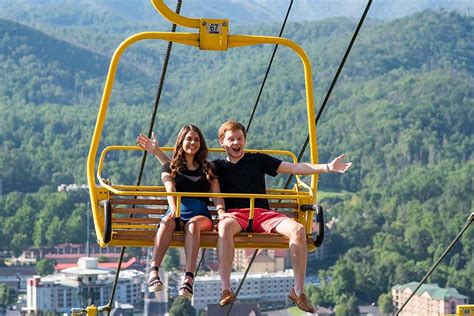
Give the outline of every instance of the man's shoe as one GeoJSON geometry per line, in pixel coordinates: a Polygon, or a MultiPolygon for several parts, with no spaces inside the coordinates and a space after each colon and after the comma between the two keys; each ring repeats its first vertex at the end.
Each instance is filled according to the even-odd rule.
{"type": "Polygon", "coordinates": [[[225,289],[221,292],[219,305],[222,307],[232,303],[235,299],[235,296],[232,290],[225,289]]]}
{"type": "Polygon", "coordinates": [[[315,312],[314,308],[309,302],[305,294],[303,293],[298,297],[295,292],[294,288],[292,288],[288,296],[288,298],[292,303],[296,304],[299,309],[306,312],[313,313],[315,312]]]}

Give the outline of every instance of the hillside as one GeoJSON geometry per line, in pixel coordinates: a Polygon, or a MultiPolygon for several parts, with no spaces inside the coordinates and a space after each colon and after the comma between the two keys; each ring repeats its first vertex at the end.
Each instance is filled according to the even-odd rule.
{"type": "MultiPolygon", "coordinates": [[[[474,44],[470,39],[474,19],[455,13],[427,11],[390,22],[372,22],[364,27],[318,127],[319,154],[322,162],[344,151],[355,167],[345,176],[322,176],[320,186],[322,190],[345,191],[340,197],[322,200],[330,218],[338,219],[327,242],[331,255],[323,261],[309,262],[310,273],[320,273],[321,280],[336,280],[313,291],[312,301],[323,304],[336,304],[341,295],[356,295],[362,302],[373,302],[393,284],[420,279],[430,265],[459,230],[473,204],[474,97],[473,78],[474,44]]],[[[85,209],[84,197],[79,194],[53,193],[59,183],[85,183],[85,161],[107,68],[113,45],[133,32],[128,28],[120,39],[116,26],[101,25],[97,19],[89,26],[83,25],[78,32],[62,32],[56,37],[11,21],[1,20],[0,63],[5,70],[0,75],[0,135],[3,197],[0,201],[0,247],[17,252],[29,245],[48,245],[60,241],[80,241],[85,209]],[[9,244],[3,236],[13,236],[9,244]]],[[[216,146],[216,131],[219,124],[230,116],[247,123],[273,47],[243,48],[226,52],[201,52],[192,48],[176,46],[173,51],[155,129],[162,145],[171,144],[181,124],[192,122],[202,127],[211,146],[216,146]]],[[[286,49],[280,47],[249,133],[249,147],[289,149],[298,152],[306,136],[303,83],[300,62],[286,49]]],[[[133,144],[137,133],[146,131],[165,45],[143,44],[127,53],[113,96],[101,145],[133,144]]],[[[285,34],[307,50],[313,64],[317,106],[321,101],[357,22],[351,19],[337,18],[318,22],[290,23],[285,34]]],[[[430,281],[457,287],[460,292],[473,298],[472,268],[474,235],[472,228],[430,281]]],[[[139,160],[112,156],[106,174],[115,182],[134,182],[139,160]]],[[[238,28],[239,33],[277,34],[279,25],[238,28]]],[[[148,161],[144,183],[157,183],[158,166],[155,161],[148,161]]],[[[275,183],[283,183],[287,178],[279,178],[275,183]]]]}
{"type": "MultiPolygon", "coordinates": [[[[38,104],[50,103],[67,105],[76,104],[90,104],[99,98],[101,94],[102,83],[107,73],[110,58],[47,35],[40,31],[8,20],[0,20],[0,60],[3,72],[1,77],[0,97],[7,97],[15,103],[38,104]]],[[[118,72],[119,83],[129,83],[143,78],[144,74],[139,70],[126,64],[118,72]]]]}

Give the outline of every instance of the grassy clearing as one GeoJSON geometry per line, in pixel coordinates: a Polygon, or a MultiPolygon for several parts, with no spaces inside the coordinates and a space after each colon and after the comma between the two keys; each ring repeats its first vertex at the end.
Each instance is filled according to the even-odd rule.
{"type": "Polygon", "coordinates": [[[306,315],[306,313],[300,310],[298,307],[294,306],[295,307],[288,308],[287,311],[293,316],[301,316],[306,315]]]}
{"type": "Polygon", "coordinates": [[[345,191],[326,191],[318,190],[317,195],[318,202],[326,198],[339,198],[343,199],[346,195],[350,195],[352,193],[345,191]]]}

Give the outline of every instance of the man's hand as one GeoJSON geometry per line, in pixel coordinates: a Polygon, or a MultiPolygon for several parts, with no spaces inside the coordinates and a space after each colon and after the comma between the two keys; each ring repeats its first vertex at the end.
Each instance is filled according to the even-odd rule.
{"type": "Polygon", "coordinates": [[[226,214],[225,210],[221,209],[219,210],[217,215],[218,215],[217,219],[219,220],[224,218],[226,214]]]}
{"type": "Polygon", "coordinates": [[[337,157],[329,163],[327,164],[328,168],[328,171],[332,173],[343,173],[347,171],[352,165],[352,163],[350,162],[346,163],[342,161],[344,159],[345,155],[343,154],[337,157]]]}

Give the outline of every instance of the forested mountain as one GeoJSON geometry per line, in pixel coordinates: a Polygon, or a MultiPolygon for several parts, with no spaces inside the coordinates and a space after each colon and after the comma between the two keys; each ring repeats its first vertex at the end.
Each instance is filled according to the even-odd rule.
{"type": "MultiPolygon", "coordinates": [[[[327,242],[331,256],[323,262],[310,262],[309,270],[322,276],[323,288],[311,290],[312,300],[321,304],[337,304],[340,299],[354,294],[360,301],[371,302],[395,284],[419,280],[457,232],[473,207],[474,149],[473,47],[472,34],[473,18],[454,13],[428,11],[389,22],[372,22],[364,27],[318,126],[319,156],[324,161],[344,151],[355,166],[344,176],[321,175],[320,189],[345,193],[321,201],[336,223],[327,242]]],[[[90,25],[72,26],[60,31],[53,27],[38,30],[7,20],[0,20],[0,119],[1,173],[3,196],[0,200],[0,247],[15,251],[31,245],[48,245],[62,241],[79,241],[84,230],[85,194],[52,193],[59,183],[85,183],[85,161],[109,60],[115,46],[145,24],[123,24],[122,34],[118,26],[92,19],[90,25]]],[[[181,124],[192,122],[201,126],[210,145],[216,146],[217,126],[227,118],[236,118],[246,124],[251,112],[272,50],[271,46],[233,49],[227,52],[202,52],[190,47],[174,46],[155,128],[162,145],[171,145],[181,124]]],[[[301,62],[287,49],[280,47],[249,133],[249,147],[300,150],[306,136],[304,94],[301,62]]],[[[165,44],[139,43],[124,54],[114,91],[101,145],[133,144],[137,134],[147,130],[165,44]]],[[[357,22],[343,17],[318,22],[290,23],[284,34],[306,49],[313,64],[317,106],[321,101],[357,22]]],[[[460,292],[474,299],[473,262],[474,229],[470,229],[430,281],[457,287],[460,292]]],[[[105,173],[116,183],[134,183],[140,160],[112,156],[105,173]]],[[[231,33],[278,34],[279,25],[237,28],[231,33]]],[[[157,182],[158,163],[151,160],[147,163],[145,183],[157,182]]]]}
{"type": "MultiPolygon", "coordinates": [[[[53,103],[65,105],[76,104],[90,104],[100,97],[103,79],[107,73],[109,58],[47,35],[39,31],[11,21],[0,19],[0,28],[2,32],[0,36],[0,61],[4,72],[1,77],[0,97],[6,96],[15,103],[37,104],[53,103]]],[[[118,76],[125,82],[131,82],[141,80],[145,74],[138,69],[129,70],[127,64],[120,69],[118,76]]]]}
{"type": "Polygon", "coordinates": [[[91,96],[96,99],[98,94],[100,81],[96,81],[100,74],[105,74],[107,70],[107,60],[103,57],[86,50],[75,47],[65,42],[56,40],[38,31],[7,20],[0,20],[0,49],[2,53],[0,57],[3,73],[1,77],[0,95],[10,97],[14,103],[39,104],[49,103],[68,104],[76,104],[88,100],[88,104],[92,101],[91,96]]]}

